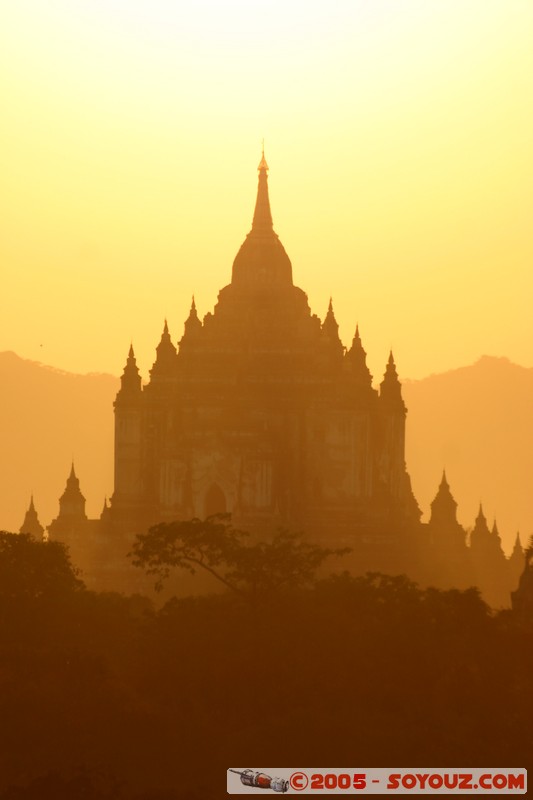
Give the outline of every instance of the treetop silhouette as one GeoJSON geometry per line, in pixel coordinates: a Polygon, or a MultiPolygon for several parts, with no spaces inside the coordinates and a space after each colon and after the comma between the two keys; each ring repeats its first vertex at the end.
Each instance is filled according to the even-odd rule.
{"type": "Polygon", "coordinates": [[[334,549],[324,548],[307,541],[303,534],[280,529],[268,540],[253,541],[248,532],[233,528],[229,514],[215,514],[203,520],[197,519],[159,524],[138,535],[130,555],[135,566],[145,569],[147,574],[156,576],[156,589],[161,590],[172,569],[182,569],[194,574],[200,569],[210,574],[232,592],[253,603],[284,590],[303,587],[312,583],[319,568],[330,555],[339,556],[349,552],[349,548],[334,549]]]}

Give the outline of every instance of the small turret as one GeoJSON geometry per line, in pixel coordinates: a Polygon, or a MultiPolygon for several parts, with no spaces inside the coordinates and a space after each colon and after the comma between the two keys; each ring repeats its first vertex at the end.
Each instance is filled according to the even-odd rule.
{"type": "Polygon", "coordinates": [[[390,408],[394,408],[403,413],[407,411],[402,397],[401,386],[398,376],[394,360],[393,354],[391,349],[383,379],[380,385],[380,400],[390,408]]]}
{"type": "Polygon", "coordinates": [[[442,478],[436,495],[431,504],[431,513],[430,524],[442,526],[455,526],[457,522],[456,512],[457,508],[457,504],[451,492],[446,476],[445,470],[443,470],[442,478]]]}
{"type": "Polygon", "coordinates": [[[503,552],[500,538],[496,523],[490,531],[481,504],[470,539],[470,550],[476,578],[476,584],[481,590],[485,600],[492,608],[500,608],[509,604],[509,583],[507,577],[507,560],[503,552]]]}
{"type": "Polygon", "coordinates": [[[519,532],[517,534],[512,553],[508,561],[508,568],[510,585],[512,590],[516,589],[521,575],[525,567],[525,552],[521,544],[519,532]]]}
{"type": "Polygon", "coordinates": [[[483,511],[482,503],[480,503],[478,514],[475,521],[475,526],[474,530],[478,529],[477,530],[483,533],[489,533],[489,529],[487,521],[483,511]]]}
{"type": "Polygon", "coordinates": [[[82,566],[87,564],[87,552],[91,547],[91,523],[88,519],[85,510],[85,498],[81,492],[79,480],[75,471],[73,462],[63,495],[59,498],[59,514],[48,527],[49,541],[60,541],[67,545],[74,564],[82,566]]]}
{"type": "Polygon", "coordinates": [[[518,531],[517,533],[512,553],[510,559],[514,558],[519,559],[523,567],[524,566],[525,552],[521,544],[520,535],[518,531]]]}
{"type": "Polygon", "coordinates": [[[326,315],[322,324],[322,330],[327,337],[332,341],[339,339],[338,334],[338,324],[336,321],[333,309],[332,298],[330,297],[328,308],[326,315]]]}
{"type": "Polygon", "coordinates": [[[498,542],[501,548],[501,539],[497,525],[496,519],[494,519],[491,534],[494,540],[498,542]]]}
{"type": "Polygon", "coordinates": [[[382,432],[382,450],[381,459],[383,479],[393,497],[397,500],[403,500],[405,493],[405,483],[404,476],[406,471],[405,458],[405,421],[407,410],[402,398],[400,383],[391,350],[384,377],[380,385],[379,404],[382,432]]]}
{"type": "Polygon", "coordinates": [[[156,359],[150,371],[151,381],[154,382],[171,380],[175,377],[177,353],[176,349],[172,342],[169,332],[167,321],[165,318],[164,326],[161,339],[156,349],[156,359]]]}
{"type": "Polygon", "coordinates": [[[115,415],[115,490],[113,494],[112,503],[113,510],[120,507],[126,498],[136,497],[140,486],[141,442],[142,410],[144,394],[138,369],[132,345],[131,344],[126,365],[121,380],[121,387],[116,397],[114,405],[115,415]]]}
{"type": "Polygon", "coordinates": [[[471,546],[475,548],[477,544],[482,544],[490,539],[490,530],[485,516],[483,510],[481,502],[480,504],[478,514],[475,521],[475,524],[470,537],[471,546]]]}
{"type": "Polygon", "coordinates": [[[19,530],[20,533],[28,533],[36,539],[41,540],[43,539],[44,529],[39,520],[34,504],[33,495],[31,495],[30,503],[23,522],[19,530]]]}
{"type": "Polygon", "coordinates": [[[322,331],[322,339],[326,348],[332,356],[342,357],[344,349],[338,333],[338,324],[335,318],[333,309],[332,298],[330,299],[327,313],[322,324],[321,333],[322,331]]]}
{"type": "Polygon", "coordinates": [[[519,579],[518,588],[511,594],[513,611],[529,623],[531,622],[533,611],[533,535],[528,546],[524,553],[524,558],[522,570],[519,579]]]}
{"type": "Polygon", "coordinates": [[[184,324],[184,333],[179,343],[179,354],[178,358],[190,352],[193,353],[200,342],[202,337],[203,325],[198,315],[196,307],[194,295],[193,296],[189,315],[184,324]]]}
{"type": "Polygon", "coordinates": [[[139,397],[142,391],[141,380],[134,353],[133,345],[130,345],[127,361],[121,379],[121,387],[117,395],[117,399],[135,399],[139,397]]]}
{"type": "Polygon", "coordinates": [[[447,588],[452,585],[463,590],[472,584],[472,572],[468,550],[466,546],[466,532],[457,520],[457,503],[452,494],[445,471],[443,470],[441,481],[435,497],[431,504],[431,516],[427,525],[429,546],[427,556],[431,580],[438,588],[447,588]]]}
{"type": "Polygon", "coordinates": [[[366,363],[366,352],[363,348],[359,332],[358,325],[357,325],[351,348],[346,355],[346,359],[352,374],[356,382],[363,386],[371,387],[372,381],[372,376],[366,363]]]}
{"type": "Polygon", "coordinates": [[[189,316],[185,322],[185,326],[184,336],[193,339],[202,331],[202,323],[198,316],[194,295],[193,294],[189,316]]]}
{"type": "Polygon", "coordinates": [[[72,462],[70,473],[66,483],[66,487],[62,495],[59,500],[60,508],[59,517],[74,517],[85,520],[87,519],[85,512],[85,498],[81,492],[79,480],[75,472],[74,463],[72,462]]]}

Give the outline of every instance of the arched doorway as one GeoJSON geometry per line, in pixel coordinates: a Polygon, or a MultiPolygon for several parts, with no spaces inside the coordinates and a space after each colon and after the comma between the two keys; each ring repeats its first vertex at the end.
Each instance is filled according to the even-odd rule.
{"type": "Polygon", "coordinates": [[[208,517],[215,514],[225,513],[227,509],[226,504],[226,498],[222,489],[216,484],[212,484],[207,491],[205,498],[205,516],[208,517]]]}

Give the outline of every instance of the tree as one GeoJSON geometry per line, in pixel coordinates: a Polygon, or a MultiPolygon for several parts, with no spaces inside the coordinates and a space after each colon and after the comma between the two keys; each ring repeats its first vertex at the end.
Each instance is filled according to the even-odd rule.
{"type": "Polygon", "coordinates": [[[29,534],[24,533],[18,534],[0,531],[0,599],[34,599],[56,596],[85,588],[83,582],[77,577],[77,573],[70,561],[67,548],[61,542],[45,542],[37,541],[29,534]]]}
{"type": "Polygon", "coordinates": [[[160,590],[173,568],[183,569],[195,574],[199,568],[208,572],[231,591],[253,602],[288,588],[294,589],[312,583],[316,572],[328,556],[348,553],[348,548],[334,550],[320,547],[306,540],[302,533],[296,533],[281,529],[268,541],[252,541],[249,533],[232,527],[229,514],[217,514],[204,520],[196,519],[160,524],[137,536],[131,556],[134,565],[157,577],[156,589],[160,590]]]}

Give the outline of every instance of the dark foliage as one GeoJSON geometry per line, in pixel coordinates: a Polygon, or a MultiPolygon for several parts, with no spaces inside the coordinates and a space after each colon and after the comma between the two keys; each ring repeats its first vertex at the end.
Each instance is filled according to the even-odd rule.
{"type": "Polygon", "coordinates": [[[406,578],[375,575],[358,578],[343,575],[271,596],[271,603],[252,606],[233,593],[171,601],[157,612],[145,598],[92,593],[67,586],[53,597],[29,592],[30,600],[15,605],[10,594],[0,594],[0,800],[60,800],[64,797],[92,800],[207,800],[225,797],[226,767],[240,762],[261,769],[265,763],[383,766],[528,766],[533,748],[533,626],[508,612],[493,616],[475,592],[420,590],[406,578]]]}
{"type": "Polygon", "coordinates": [[[28,599],[49,598],[82,589],[84,584],[79,580],[70,560],[66,546],[58,542],[39,542],[27,533],[15,534],[2,531],[0,535],[0,594],[1,598],[21,600],[28,599]]]}
{"type": "Polygon", "coordinates": [[[311,584],[318,569],[329,556],[349,553],[348,548],[334,550],[320,547],[307,541],[303,534],[280,529],[268,540],[253,541],[247,532],[232,527],[230,514],[216,514],[204,520],[196,519],[160,524],[137,536],[132,555],[133,564],[146,570],[147,574],[157,576],[156,588],[161,589],[164,581],[173,569],[182,569],[194,574],[199,570],[208,572],[228,589],[255,604],[282,592],[289,588],[293,589],[311,584]]]}

